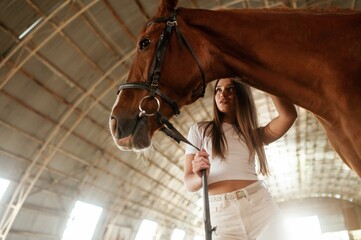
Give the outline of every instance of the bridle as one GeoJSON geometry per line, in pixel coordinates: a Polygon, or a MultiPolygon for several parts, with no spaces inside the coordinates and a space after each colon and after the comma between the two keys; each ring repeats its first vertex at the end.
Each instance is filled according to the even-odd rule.
{"type": "Polygon", "coordinates": [[[158,117],[160,122],[163,126],[160,130],[178,142],[182,141],[194,146],[176,130],[166,117],[165,117],[159,112],[160,104],[159,97],[169,105],[176,116],[180,114],[180,111],[177,102],[171,99],[158,88],[160,76],[166,50],[171,36],[172,30],[176,32],[180,48],[182,43],[185,44],[197,64],[201,74],[202,82],[202,91],[199,97],[204,97],[206,86],[205,75],[201,65],[198,59],[190,45],[178,28],[176,18],[176,11],[174,10],[169,17],[163,17],[151,19],[146,26],[147,27],[154,23],[166,23],[164,30],[160,37],[155,56],[154,56],[150,72],[147,82],[140,82],[124,83],[119,85],[118,94],[121,90],[128,89],[139,89],[148,90],[149,94],[141,99],[139,103],[139,113],[138,118],[154,116],[158,117]],[[143,105],[144,101],[150,101],[154,100],[156,104],[156,111],[145,111],[143,105]]]}
{"type": "MultiPolygon", "coordinates": [[[[177,102],[171,99],[158,88],[160,76],[165,54],[173,28],[177,34],[178,44],[181,49],[182,43],[185,44],[197,64],[201,74],[202,80],[202,91],[200,97],[204,97],[206,86],[205,75],[201,65],[190,45],[177,27],[176,12],[174,9],[170,17],[164,17],[152,19],[147,23],[147,27],[154,23],[167,23],[159,40],[155,56],[154,56],[149,76],[147,82],[137,82],[120,84],[118,92],[125,89],[139,89],[148,90],[149,94],[141,99],[139,103],[139,110],[138,119],[145,117],[156,116],[162,125],[160,130],[179,143],[182,141],[192,146],[199,151],[201,150],[190,142],[168,121],[168,119],[159,112],[160,104],[158,97],[162,99],[172,108],[173,112],[176,116],[180,114],[180,111],[177,102]],[[157,106],[156,111],[148,112],[143,108],[143,101],[154,100],[157,106]]],[[[207,240],[212,240],[212,232],[216,229],[211,226],[209,209],[208,188],[206,170],[202,170],[202,177],[204,209],[205,236],[207,240]]]]}
{"type": "Polygon", "coordinates": [[[149,76],[147,82],[142,82],[124,83],[119,86],[118,92],[124,89],[144,89],[149,91],[150,93],[141,100],[139,104],[140,115],[151,116],[155,115],[158,111],[160,107],[160,102],[156,95],[165,101],[171,108],[176,116],[180,114],[180,111],[177,102],[172,100],[166,95],[160,91],[158,87],[160,78],[161,68],[163,64],[165,54],[170,38],[173,28],[176,32],[181,45],[183,42],[192,55],[196,62],[198,66],[201,73],[202,81],[202,90],[201,97],[204,97],[206,85],[205,80],[205,75],[200,63],[198,59],[193,50],[183,35],[180,31],[177,26],[176,16],[176,12],[174,10],[169,17],[163,17],[151,19],[146,26],[147,27],[154,23],[166,23],[164,30],[159,40],[155,56],[154,56],[149,76]],[[151,99],[155,99],[157,106],[157,112],[147,112],[143,109],[142,104],[144,100],[149,100],[151,99]]]}
{"type": "MultiPolygon", "coordinates": [[[[147,23],[147,27],[154,23],[166,23],[166,25],[161,36],[160,37],[157,48],[152,64],[149,77],[147,82],[142,82],[124,83],[119,86],[118,94],[121,90],[128,89],[139,89],[148,90],[149,94],[141,99],[139,103],[139,110],[138,119],[145,117],[155,116],[158,119],[162,126],[160,130],[179,143],[182,141],[192,146],[199,151],[201,150],[190,142],[168,121],[168,119],[159,112],[160,104],[158,97],[162,99],[172,108],[173,112],[176,116],[180,114],[180,111],[177,102],[171,99],[158,88],[160,76],[165,54],[173,28],[177,34],[178,44],[180,49],[184,43],[197,64],[201,74],[202,80],[202,91],[200,97],[204,96],[206,87],[205,74],[199,61],[192,48],[178,28],[176,18],[176,11],[174,10],[169,17],[163,17],[152,19],[147,23]],[[143,102],[154,100],[156,104],[156,111],[147,112],[143,107],[143,102]]],[[[208,188],[206,170],[202,170],[202,177],[204,209],[205,234],[206,240],[212,240],[212,232],[216,229],[211,226],[209,209],[208,188]]]]}

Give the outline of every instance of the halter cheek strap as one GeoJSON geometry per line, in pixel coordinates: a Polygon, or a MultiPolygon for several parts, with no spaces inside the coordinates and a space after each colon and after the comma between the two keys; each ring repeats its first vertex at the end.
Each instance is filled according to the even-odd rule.
{"type": "MultiPolygon", "coordinates": [[[[152,19],[147,23],[146,27],[148,27],[154,23],[166,23],[165,29],[160,37],[157,48],[156,53],[153,59],[149,76],[147,82],[141,82],[125,83],[120,85],[119,88],[118,93],[124,89],[144,89],[149,91],[149,95],[145,97],[146,100],[150,100],[153,98],[155,98],[158,105],[158,111],[160,107],[159,99],[156,97],[158,96],[162,99],[172,108],[173,112],[176,116],[180,114],[180,111],[177,103],[161,92],[158,87],[160,78],[161,70],[164,60],[165,53],[169,42],[172,30],[175,29],[179,45],[185,44],[186,48],[189,50],[195,61],[200,71],[202,80],[202,91],[200,96],[203,97],[205,93],[206,84],[205,79],[205,75],[199,60],[188,42],[177,26],[176,15],[176,11],[173,11],[170,17],[164,17],[152,19]]],[[[153,116],[157,112],[147,112],[141,105],[142,102],[139,102],[140,116],[153,116]]]]}
{"type": "Polygon", "coordinates": [[[138,118],[155,116],[162,125],[161,131],[179,143],[182,141],[193,146],[194,147],[199,150],[199,149],[192,144],[169,122],[167,118],[162,115],[159,111],[160,107],[160,103],[158,96],[170,106],[176,116],[180,114],[180,111],[177,102],[172,100],[166,95],[160,91],[158,87],[159,85],[160,76],[165,54],[170,38],[173,29],[175,29],[180,49],[183,43],[184,44],[193,57],[200,71],[202,80],[202,88],[201,97],[204,97],[206,85],[205,79],[205,75],[199,60],[188,42],[182,33],[178,28],[176,18],[176,11],[173,11],[170,17],[164,17],[152,19],[147,23],[146,27],[148,27],[154,23],[166,23],[166,25],[158,43],[156,53],[153,59],[150,72],[149,77],[147,82],[142,82],[124,83],[119,86],[118,93],[122,90],[127,89],[143,89],[149,91],[149,95],[143,97],[139,103],[139,112],[138,118]],[[147,101],[151,101],[154,100],[156,104],[155,110],[151,111],[145,109],[143,105],[147,101]]]}

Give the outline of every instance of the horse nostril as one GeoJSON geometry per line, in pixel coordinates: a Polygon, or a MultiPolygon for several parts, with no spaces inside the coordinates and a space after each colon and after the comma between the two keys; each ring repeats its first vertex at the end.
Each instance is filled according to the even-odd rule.
{"type": "Polygon", "coordinates": [[[147,119],[143,118],[139,120],[138,117],[138,113],[136,113],[133,117],[129,119],[127,118],[123,118],[122,116],[118,115],[110,115],[109,122],[109,126],[112,137],[113,136],[114,140],[120,140],[129,137],[131,137],[137,127],[137,123],[140,121],[143,122],[147,119]]]}
{"type": "Polygon", "coordinates": [[[117,127],[118,123],[117,118],[113,116],[111,116],[109,123],[111,133],[113,134],[111,135],[115,135],[116,138],[119,138],[119,134],[117,130],[118,129],[118,125],[117,127]]]}

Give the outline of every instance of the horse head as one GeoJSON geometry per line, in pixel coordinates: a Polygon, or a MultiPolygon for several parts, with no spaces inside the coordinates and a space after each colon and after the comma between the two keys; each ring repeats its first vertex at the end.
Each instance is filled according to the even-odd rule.
{"type": "Polygon", "coordinates": [[[116,100],[112,109],[109,122],[111,134],[116,145],[122,150],[139,150],[147,148],[151,145],[151,139],[155,131],[163,127],[164,123],[163,119],[168,119],[175,115],[179,114],[179,108],[194,101],[204,94],[205,88],[205,81],[203,71],[197,58],[184,36],[177,28],[176,13],[175,7],[178,1],[172,0],[173,1],[162,0],[157,13],[155,17],[149,20],[140,35],[137,42],[137,51],[127,79],[124,83],[120,85],[116,100]],[[188,61],[179,61],[180,56],[185,60],[189,59],[195,63],[194,66],[189,66],[188,61]]]}

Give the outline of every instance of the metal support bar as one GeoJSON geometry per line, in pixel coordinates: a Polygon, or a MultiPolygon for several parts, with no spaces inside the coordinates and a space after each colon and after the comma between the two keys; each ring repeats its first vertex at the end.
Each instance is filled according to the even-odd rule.
{"type": "Polygon", "coordinates": [[[204,220],[205,236],[205,240],[212,240],[212,231],[214,230],[211,225],[210,217],[209,202],[208,191],[207,174],[205,169],[203,170],[202,171],[202,178],[203,194],[203,198],[204,216],[204,220]]]}

